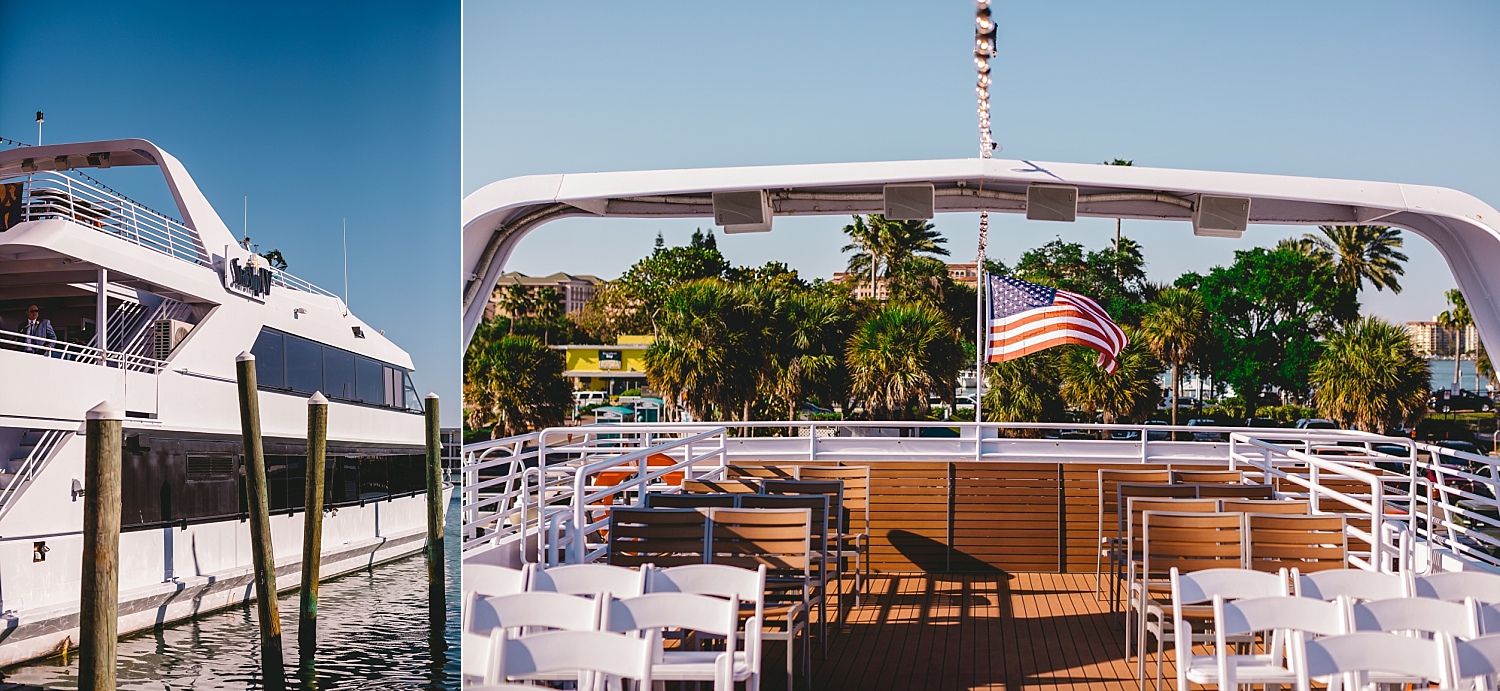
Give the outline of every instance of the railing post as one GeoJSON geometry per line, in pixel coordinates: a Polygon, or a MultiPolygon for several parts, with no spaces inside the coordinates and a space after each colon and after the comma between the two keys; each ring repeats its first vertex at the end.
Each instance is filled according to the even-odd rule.
{"type": "Polygon", "coordinates": [[[113,691],[116,687],[119,551],[121,512],[122,412],[104,402],[87,412],[86,424],[85,493],[83,548],[79,624],[79,688],[113,691]]]}

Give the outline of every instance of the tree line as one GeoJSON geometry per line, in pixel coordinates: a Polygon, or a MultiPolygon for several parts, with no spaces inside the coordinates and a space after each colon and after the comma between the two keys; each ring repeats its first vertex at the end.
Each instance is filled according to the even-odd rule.
{"type": "MultiPolygon", "coordinates": [[[[946,241],[931,223],[858,215],[846,227],[849,281],[806,280],[780,261],[757,267],[735,267],[719,252],[713,232],[696,232],[686,246],[667,246],[659,234],[652,253],[600,288],[581,312],[563,316],[518,288],[503,288],[498,298],[513,317],[495,317],[480,327],[467,352],[465,394],[468,426],[502,436],[561,422],[572,403],[560,356],[547,343],[612,343],[621,334],[652,334],[656,340],[646,353],[647,385],[665,399],[669,417],[684,413],[698,420],[794,419],[805,402],[842,409],[847,417],[886,420],[925,419],[933,396],[953,406],[959,371],[973,367],[976,348],[976,290],[948,274],[946,241]],[[883,285],[887,299],[855,299],[856,288],[872,295],[883,285]]],[[[1024,252],[1013,267],[986,259],[986,271],[1088,295],[1098,301],[1131,337],[1113,375],[1097,368],[1093,352],[1071,345],[987,366],[984,418],[991,421],[1068,421],[1141,422],[1153,414],[1165,392],[1157,381],[1165,373],[1175,402],[1187,372],[1234,390],[1251,417],[1267,392],[1278,391],[1284,402],[1311,405],[1342,424],[1376,431],[1423,415],[1428,389],[1427,368],[1403,327],[1375,317],[1361,317],[1357,293],[1364,286],[1400,293],[1404,256],[1400,231],[1380,226],[1325,226],[1272,247],[1237,251],[1234,262],[1159,285],[1148,280],[1140,245],[1127,237],[1098,250],[1058,239],[1024,252]]],[[[1453,319],[1461,322],[1462,295],[1456,295],[1453,319]]]]}

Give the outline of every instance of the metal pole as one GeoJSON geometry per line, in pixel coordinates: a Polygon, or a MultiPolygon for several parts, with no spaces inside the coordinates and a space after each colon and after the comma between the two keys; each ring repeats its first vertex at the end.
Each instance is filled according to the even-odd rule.
{"type": "Polygon", "coordinates": [[[984,264],[985,252],[982,246],[979,256],[978,277],[979,281],[976,285],[977,304],[976,309],[976,338],[975,403],[974,407],[975,437],[975,461],[982,460],[982,401],[984,389],[984,367],[987,357],[988,331],[986,303],[985,299],[987,278],[984,264]]]}
{"type": "Polygon", "coordinates": [[[96,311],[96,326],[97,342],[100,352],[99,364],[106,367],[108,359],[107,298],[108,270],[102,267],[97,270],[96,311]]]}
{"type": "Polygon", "coordinates": [[[319,391],[308,398],[308,433],[304,503],[305,517],[299,612],[299,644],[302,659],[310,658],[316,647],[318,589],[319,585],[326,454],[328,401],[319,391]]]}
{"type": "Polygon", "coordinates": [[[285,674],[275,575],[275,564],[269,515],[267,482],[259,417],[255,357],[250,352],[243,352],[235,358],[241,420],[243,453],[246,463],[246,485],[262,657],[261,664],[264,686],[271,691],[283,691],[285,687],[285,674]]]}
{"type": "Polygon", "coordinates": [[[439,419],[439,399],[435,393],[428,393],[425,399],[427,488],[427,537],[426,552],[429,587],[441,591],[444,586],[443,535],[444,506],[442,501],[441,446],[439,419]]]}
{"type": "Polygon", "coordinates": [[[79,688],[113,691],[116,687],[116,657],[119,555],[118,551],[121,517],[122,412],[103,402],[87,412],[86,433],[84,535],[79,630],[79,688]]]}

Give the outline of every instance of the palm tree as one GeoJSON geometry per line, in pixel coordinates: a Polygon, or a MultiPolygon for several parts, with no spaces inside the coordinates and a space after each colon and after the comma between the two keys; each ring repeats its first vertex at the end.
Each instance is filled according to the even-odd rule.
{"type": "Polygon", "coordinates": [[[837,294],[823,294],[808,292],[787,295],[780,301],[778,312],[784,316],[782,350],[776,370],[775,394],[787,408],[790,420],[795,418],[799,403],[813,392],[820,392],[830,401],[844,364],[840,354],[845,330],[850,319],[851,305],[837,294]]]}
{"type": "Polygon", "coordinates": [[[1046,422],[1063,420],[1065,405],[1059,390],[1058,351],[1045,351],[987,366],[987,380],[983,403],[986,422],[1046,422]]]}
{"type": "Polygon", "coordinates": [[[1340,422],[1370,432],[1377,432],[1418,418],[1425,412],[1430,377],[1426,362],[1417,354],[1407,331],[1402,327],[1375,317],[1366,317],[1347,324],[1325,341],[1324,350],[1310,370],[1310,380],[1315,389],[1314,402],[1323,414],[1340,422]]]}
{"type": "Polygon", "coordinates": [[[722,415],[752,399],[761,367],[756,360],[764,356],[764,350],[755,340],[755,325],[746,323],[742,309],[743,297],[731,286],[718,279],[703,279],[683,284],[669,291],[656,313],[657,339],[644,355],[648,385],[665,394],[669,401],[682,400],[687,411],[697,420],[708,420],[710,411],[717,409],[722,415]]]}
{"type": "Polygon", "coordinates": [[[1460,384],[1460,366],[1462,358],[1462,337],[1467,328],[1473,324],[1472,315],[1467,305],[1466,300],[1461,291],[1455,288],[1446,291],[1445,296],[1451,308],[1437,315],[1436,320],[1441,326],[1454,332],[1455,363],[1454,372],[1454,385],[1460,384]]]}
{"type": "Polygon", "coordinates": [[[943,245],[947,241],[935,229],[933,224],[924,220],[890,220],[876,213],[865,217],[855,216],[854,223],[845,227],[844,232],[853,240],[840,251],[858,251],[850,260],[849,273],[870,272],[872,298],[875,294],[879,269],[883,266],[885,275],[890,276],[909,260],[920,255],[937,256],[948,256],[949,252],[943,245]]]}
{"type": "Polygon", "coordinates": [[[528,287],[519,283],[513,283],[497,289],[499,296],[497,302],[498,309],[509,317],[511,322],[509,333],[514,333],[514,322],[530,313],[533,306],[533,298],[528,287]]]}
{"type": "Polygon", "coordinates": [[[1070,347],[1061,360],[1059,367],[1062,380],[1061,395],[1071,406],[1093,413],[1101,413],[1105,423],[1112,424],[1121,421],[1139,422],[1147,418],[1161,397],[1162,391],[1156,380],[1163,368],[1149,350],[1135,338],[1121,353],[1115,373],[1110,374],[1097,365],[1097,353],[1084,347],[1070,347]]]}
{"type": "Polygon", "coordinates": [[[565,314],[561,297],[555,288],[548,286],[538,289],[533,295],[535,300],[534,311],[536,319],[540,322],[543,328],[543,340],[544,344],[550,345],[550,328],[563,318],[565,314]]]}
{"type": "Polygon", "coordinates": [[[877,419],[906,419],[915,407],[925,406],[927,394],[951,383],[955,378],[962,351],[945,317],[933,306],[890,302],[859,325],[849,339],[845,356],[850,378],[850,394],[865,403],[866,410],[877,419]]]}
{"type": "Polygon", "coordinates": [[[1398,295],[1402,290],[1397,277],[1405,274],[1401,263],[1408,260],[1408,256],[1398,250],[1404,245],[1400,230],[1382,226],[1341,226],[1319,226],[1322,235],[1306,234],[1304,238],[1312,244],[1312,253],[1333,265],[1338,283],[1356,290],[1360,290],[1367,279],[1378,291],[1388,287],[1398,295]]]}
{"type": "Polygon", "coordinates": [[[466,422],[470,429],[491,428],[491,439],[516,435],[531,430],[561,424],[572,401],[571,388],[563,376],[565,364],[561,354],[547,347],[534,337],[498,334],[498,328],[492,327],[480,331],[472,341],[465,359],[464,397],[466,422]]]}
{"type": "Polygon", "coordinates": [[[1208,316],[1200,296],[1196,291],[1175,287],[1162,290],[1144,315],[1138,335],[1156,356],[1172,366],[1172,392],[1171,423],[1176,426],[1181,388],[1181,372],[1183,365],[1197,358],[1200,346],[1208,329],[1208,316]]]}

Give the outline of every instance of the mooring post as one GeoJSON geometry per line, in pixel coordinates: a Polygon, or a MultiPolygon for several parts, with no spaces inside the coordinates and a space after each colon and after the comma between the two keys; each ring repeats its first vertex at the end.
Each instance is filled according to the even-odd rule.
{"type": "Polygon", "coordinates": [[[285,674],[275,575],[275,563],[270,526],[266,472],[259,418],[255,356],[248,352],[243,352],[235,358],[241,419],[243,452],[246,464],[246,484],[262,656],[261,664],[264,686],[270,691],[285,690],[285,674]]]}
{"type": "Polygon", "coordinates": [[[426,551],[429,589],[440,594],[445,586],[443,555],[443,524],[446,507],[442,501],[442,488],[441,433],[439,423],[439,401],[436,393],[428,393],[425,399],[427,494],[427,536],[426,551]]]}
{"type": "Polygon", "coordinates": [[[112,691],[116,688],[116,660],[119,556],[118,552],[121,518],[122,412],[103,402],[87,412],[86,427],[85,494],[79,636],[79,688],[112,691]]]}
{"type": "Polygon", "coordinates": [[[325,477],[328,400],[318,391],[308,398],[308,435],[306,459],[304,508],[305,514],[299,616],[299,646],[302,659],[309,658],[316,649],[317,615],[325,477]]]}

